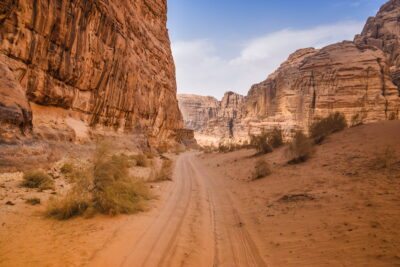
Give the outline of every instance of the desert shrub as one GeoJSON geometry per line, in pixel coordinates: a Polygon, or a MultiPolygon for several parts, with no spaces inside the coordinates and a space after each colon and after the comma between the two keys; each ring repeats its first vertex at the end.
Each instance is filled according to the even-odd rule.
{"type": "Polygon", "coordinates": [[[101,213],[109,215],[125,214],[129,214],[144,210],[145,206],[144,201],[151,199],[151,194],[149,189],[142,180],[137,178],[131,177],[125,177],[125,178],[105,184],[101,189],[94,192],[94,204],[96,209],[101,213]]]}
{"type": "Polygon", "coordinates": [[[40,198],[30,198],[25,201],[27,204],[34,205],[39,205],[41,202],[40,198]]]}
{"type": "Polygon", "coordinates": [[[315,150],[313,143],[309,138],[306,137],[302,131],[297,131],[292,141],[289,145],[286,151],[286,156],[288,159],[288,163],[291,164],[295,164],[304,162],[308,160],[314,152],[315,150]]]}
{"type": "Polygon", "coordinates": [[[145,154],[141,153],[137,154],[130,157],[136,161],[136,165],[140,167],[148,167],[150,164],[149,160],[145,154]]]}
{"type": "Polygon", "coordinates": [[[342,113],[338,112],[331,114],[327,117],[326,118],[318,119],[313,123],[310,125],[309,130],[310,137],[313,139],[316,144],[320,144],[327,136],[331,134],[342,130],[347,127],[347,123],[345,117],[342,113]]]}
{"type": "Polygon", "coordinates": [[[253,180],[254,180],[266,177],[272,173],[268,163],[264,160],[263,159],[259,159],[256,163],[254,172],[252,176],[253,180]]]}
{"type": "Polygon", "coordinates": [[[92,204],[90,196],[77,193],[73,190],[67,194],[64,198],[58,199],[51,199],[45,213],[49,217],[51,217],[60,220],[64,220],[72,218],[81,215],[83,215],[92,204]]]}
{"type": "Polygon", "coordinates": [[[282,129],[276,127],[271,130],[273,131],[268,132],[267,138],[267,142],[274,148],[277,148],[283,145],[284,144],[283,139],[283,133],[282,129]]]}
{"type": "Polygon", "coordinates": [[[100,143],[97,148],[93,158],[93,165],[83,170],[74,170],[71,176],[73,176],[75,183],[71,190],[62,198],[52,199],[46,211],[46,215],[58,219],[63,220],[93,212],[99,212],[104,214],[113,215],[124,213],[132,213],[144,210],[145,206],[145,201],[152,197],[149,189],[142,179],[136,178],[129,175],[129,167],[132,166],[132,158],[122,154],[112,154],[111,148],[100,143]]]}
{"type": "Polygon", "coordinates": [[[383,169],[392,170],[395,168],[396,164],[400,164],[400,161],[397,154],[395,149],[391,147],[387,146],[383,151],[379,152],[377,152],[371,161],[371,165],[370,163],[371,168],[379,170],[383,169]]]}
{"type": "Polygon", "coordinates": [[[250,145],[256,149],[258,153],[262,154],[266,154],[271,152],[273,151],[273,147],[269,144],[268,135],[269,134],[263,131],[260,135],[251,135],[250,138],[250,145]]]}
{"type": "Polygon", "coordinates": [[[172,161],[169,159],[164,159],[162,163],[161,169],[157,172],[155,172],[155,173],[151,180],[153,182],[171,181],[172,179],[172,161]]]}
{"type": "Polygon", "coordinates": [[[61,173],[65,174],[69,174],[73,172],[74,168],[73,164],[68,162],[66,163],[64,163],[60,170],[61,172],[61,173]]]}
{"type": "Polygon", "coordinates": [[[51,177],[42,171],[28,171],[30,172],[25,172],[23,176],[23,181],[21,185],[24,187],[31,188],[37,188],[41,190],[53,189],[54,187],[54,182],[51,177]]]}

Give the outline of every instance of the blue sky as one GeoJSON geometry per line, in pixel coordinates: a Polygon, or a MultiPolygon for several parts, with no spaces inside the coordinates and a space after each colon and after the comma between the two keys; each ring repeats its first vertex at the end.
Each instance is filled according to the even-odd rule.
{"type": "Polygon", "coordinates": [[[379,8],[387,0],[301,0],[199,0],[168,0],[168,25],[177,72],[178,93],[190,93],[204,95],[211,95],[220,98],[224,92],[230,90],[246,94],[252,84],[262,81],[271,73],[293,52],[298,49],[311,46],[319,48],[332,43],[344,40],[352,39],[355,34],[360,32],[367,18],[376,14],[379,8]]]}

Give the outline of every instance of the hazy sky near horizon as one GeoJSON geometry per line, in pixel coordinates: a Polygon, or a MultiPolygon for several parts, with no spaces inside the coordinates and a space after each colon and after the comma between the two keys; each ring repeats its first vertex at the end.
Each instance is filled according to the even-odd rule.
{"type": "Polygon", "coordinates": [[[359,33],[369,16],[375,16],[377,9],[388,0],[279,0],[168,0],[168,25],[177,72],[178,93],[185,93],[214,96],[220,99],[225,91],[233,91],[246,95],[252,84],[263,81],[293,52],[300,48],[311,47],[320,48],[329,44],[345,40],[352,40],[355,34],[359,33]]]}

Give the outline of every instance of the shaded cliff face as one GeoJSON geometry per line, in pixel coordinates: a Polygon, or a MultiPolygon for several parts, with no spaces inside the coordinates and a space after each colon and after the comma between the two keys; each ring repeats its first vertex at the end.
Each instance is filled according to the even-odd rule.
{"type": "MultiPolygon", "coordinates": [[[[31,105],[33,113],[33,130],[40,135],[46,128],[67,129],[63,132],[71,132],[72,138],[89,136],[97,131],[117,130],[121,132],[144,134],[155,140],[169,136],[172,129],[182,128],[182,120],[176,98],[175,70],[166,25],[166,0],[115,1],[103,0],[73,1],[61,0],[55,1],[33,0],[21,1],[7,0],[0,3],[0,45],[1,61],[11,72],[15,80],[25,92],[26,99],[31,105]]],[[[4,98],[0,96],[0,105],[4,102],[4,98]]]]}
{"type": "Polygon", "coordinates": [[[178,95],[179,106],[183,116],[185,125],[187,128],[192,129],[196,132],[196,138],[200,145],[201,144],[215,143],[221,138],[228,138],[234,136],[235,126],[242,115],[241,111],[244,101],[244,96],[231,92],[227,92],[220,102],[216,98],[208,96],[190,95],[178,95]]]}

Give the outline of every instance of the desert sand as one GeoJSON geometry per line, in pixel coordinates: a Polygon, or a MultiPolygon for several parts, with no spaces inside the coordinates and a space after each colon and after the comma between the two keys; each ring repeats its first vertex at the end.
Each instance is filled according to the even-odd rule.
{"type": "Polygon", "coordinates": [[[262,157],[271,165],[272,175],[255,181],[250,179],[255,163],[260,157],[254,157],[255,150],[247,149],[234,152],[205,154],[195,151],[185,152],[176,158],[173,181],[154,184],[151,188],[159,198],[151,201],[148,211],[128,216],[106,217],[98,214],[93,218],[78,218],[67,221],[58,221],[43,218],[41,214],[47,198],[51,196],[51,191],[39,192],[18,187],[21,174],[0,174],[0,199],[2,207],[0,211],[0,266],[400,266],[400,160],[399,121],[387,121],[348,129],[332,135],[318,147],[315,155],[308,161],[299,165],[287,165],[284,147],[262,157]],[[371,168],[377,156],[389,146],[397,152],[397,160],[391,168],[371,168]],[[38,195],[43,201],[43,205],[33,206],[24,203],[24,199],[38,195]],[[4,205],[10,200],[16,205],[4,205]]]}

